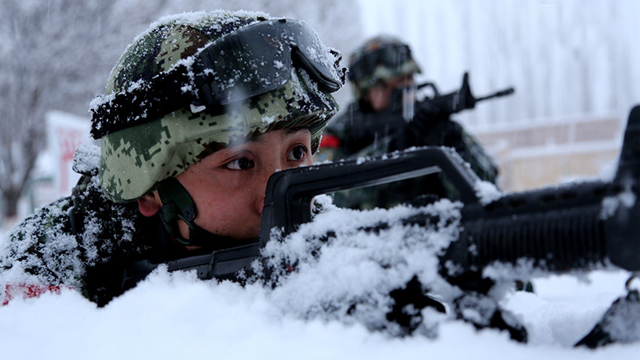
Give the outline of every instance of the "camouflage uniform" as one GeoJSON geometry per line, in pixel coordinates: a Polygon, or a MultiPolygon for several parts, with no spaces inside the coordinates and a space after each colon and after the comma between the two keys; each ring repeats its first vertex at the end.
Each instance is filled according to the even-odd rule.
{"type": "MultiPolygon", "coordinates": [[[[289,80],[278,88],[247,99],[241,103],[231,103],[219,113],[182,108],[103,135],[101,148],[77,153],[75,170],[85,174],[73,195],[45,206],[14,228],[0,253],[0,284],[5,284],[5,289],[0,291],[3,302],[27,292],[33,293],[33,286],[74,288],[99,305],[103,305],[124,291],[123,280],[129,265],[137,260],[149,259],[157,263],[186,256],[186,248],[170,239],[158,216],[147,218],[140,214],[135,200],[154,190],[162,180],[175,177],[190,166],[229,143],[235,138],[242,139],[272,130],[291,128],[308,128],[312,135],[312,151],[317,150],[324,125],[337,110],[337,104],[327,90],[320,89],[305,70],[292,67],[289,80]]],[[[128,47],[112,71],[105,94],[92,102],[94,130],[99,130],[113,120],[96,120],[96,111],[115,100],[118,95],[144,87],[158,74],[162,74],[189,60],[206,46],[241,28],[268,20],[268,16],[262,13],[217,11],[209,13],[190,13],[163,18],[142,34],[128,47]]],[[[124,122],[141,120],[124,118],[116,121],[124,122]]]]}
{"type": "MultiPolygon", "coordinates": [[[[150,256],[153,242],[158,241],[158,223],[140,215],[136,203],[116,204],[106,199],[99,187],[96,161],[93,168],[83,169],[84,175],[72,195],[41,208],[13,229],[5,248],[0,253],[0,284],[26,284],[30,286],[50,285],[68,287],[81,291],[83,295],[100,305],[104,305],[113,297],[122,293],[121,284],[126,264],[133,259],[150,256]]],[[[6,291],[2,294],[6,298],[23,296],[6,291]]],[[[92,154],[77,152],[76,160],[92,154]]],[[[93,155],[98,156],[98,148],[93,148],[93,155]]]]}

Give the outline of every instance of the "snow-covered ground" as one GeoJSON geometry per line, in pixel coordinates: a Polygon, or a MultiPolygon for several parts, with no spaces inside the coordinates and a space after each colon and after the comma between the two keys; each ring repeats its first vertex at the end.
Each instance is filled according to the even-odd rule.
{"type": "MultiPolygon", "coordinates": [[[[494,330],[476,331],[471,325],[427,312],[427,322],[434,324],[438,334],[435,339],[419,335],[403,338],[391,337],[385,333],[368,331],[363,324],[374,321],[379,305],[369,303],[372,318],[362,317],[355,322],[326,309],[340,308],[352,298],[382,300],[377,295],[387,293],[388,287],[415,270],[429,283],[428,268],[433,265],[422,245],[411,239],[411,232],[404,232],[406,241],[389,236],[402,229],[393,226],[376,237],[355,233],[337,233],[344,241],[325,246],[319,258],[305,258],[306,252],[318,243],[302,241],[318,230],[312,223],[306,225],[286,241],[267,248],[269,255],[299,260],[297,272],[284,279],[275,290],[255,284],[243,287],[235,283],[197,280],[193,273],[168,273],[160,269],[134,288],[102,308],[98,308],[75,291],[65,289],[59,294],[47,294],[35,299],[15,299],[0,308],[0,351],[3,359],[33,358],[38,359],[164,359],[181,358],[192,359],[225,357],[235,359],[385,359],[420,358],[489,359],[501,358],[524,359],[638,359],[640,343],[609,346],[598,350],[576,349],[570,346],[591,329],[614,299],[624,294],[624,283],[630,274],[622,271],[597,272],[541,278],[534,281],[536,293],[510,292],[503,298],[503,305],[517,315],[529,330],[529,344],[521,344],[509,340],[508,335],[494,330]],[[380,261],[390,264],[389,270],[383,271],[374,265],[380,261]]],[[[340,228],[340,222],[366,224],[382,217],[406,216],[411,209],[399,208],[388,212],[375,211],[365,216],[358,212],[338,210],[320,216],[314,221],[340,228]]],[[[436,229],[429,238],[443,241],[453,228],[447,225],[436,229]]],[[[433,211],[456,213],[451,203],[445,203],[433,211]]]]}
{"type": "Polygon", "coordinates": [[[530,330],[531,343],[524,345],[510,341],[507,335],[492,330],[476,331],[469,325],[456,321],[442,322],[437,339],[418,337],[399,339],[368,331],[358,325],[347,326],[337,322],[305,321],[282,315],[281,310],[264,289],[256,286],[244,288],[229,282],[220,283],[197,281],[190,275],[157,273],[136,288],[100,309],[73,291],[64,291],[59,295],[47,294],[38,299],[18,300],[0,308],[0,347],[3,359],[115,359],[227,358],[234,359],[382,359],[423,358],[484,359],[638,359],[640,344],[610,346],[596,351],[570,348],[570,344],[587,331],[615,297],[621,294],[626,275],[621,273],[591,275],[591,285],[580,283],[570,276],[536,281],[537,294],[517,293],[507,299],[508,306],[523,315],[530,330]]]}

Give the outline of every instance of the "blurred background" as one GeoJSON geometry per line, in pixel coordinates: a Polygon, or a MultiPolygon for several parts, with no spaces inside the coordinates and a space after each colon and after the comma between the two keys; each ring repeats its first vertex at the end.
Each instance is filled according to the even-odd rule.
{"type": "MultiPolygon", "coordinates": [[[[501,171],[499,183],[502,191],[520,191],[587,177],[608,177],[615,165],[628,112],[634,104],[640,104],[640,54],[637,37],[640,32],[640,1],[632,0],[319,0],[228,0],[1,0],[0,9],[0,228],[6,229],[38,207],[69,194],[78,177],[71,170],[73,152],[80,143],[89,143],[89,102],[102,92],[112,66],[133,38],[161,16],[187,11],[220,9],[262,11],[274,16],[287,16],[307,20],[327,45],[341,50],[346,60],[350,52],[367,38],[382,33],[396,35],[411,45],[423,72],[417,80],[435,82],[442,93],[459,89],[464,71],[468,71],[473,95],[480,96],[512,86],[517,90],[514,95],[485,102],[454,117],[476,136],[497,161],[501,171]]],[[[335,96],[344,107],[352,99],[348,84],[335,96]]]]}

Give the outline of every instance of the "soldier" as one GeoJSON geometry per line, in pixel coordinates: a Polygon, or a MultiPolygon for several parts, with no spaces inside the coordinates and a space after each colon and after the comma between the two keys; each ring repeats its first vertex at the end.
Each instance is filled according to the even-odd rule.
{"type": "Polygon", "coordinates": [[[92,136],[102,139],[101,154],[87,150],[76,155],[75,169],[84,175],[72,195],[42,208],[15,228],[0,255],[0,282],[4,285],[3,303],[14,297],[58,290],[62,287],[75,288],[101,307],[123,292],[123,277],[129,264],[142,258],[160,262],[217,249],[241,245],[257,237],[267,179],[276,170],[311,164],[326,122],[337,110],[337,104],[330,94],[343,86],[345,69],[341,67],[339,53],[324,46],[313,30],[304,23],[293,19],[271,19],[264,13],[219,11],[210,13],[195,13],[166,17],[155,23],[129,46],[111,72],[105,94],[92,102],[92,136]]]}
{"type": "MultiPolygon", "coordinates": [[[[450,111],[436,102],[426,102],[416,103],[416,86],[414,75],[420,73],[421,69],[414,59],[410,47],[395,37],[382,35],[371,38],[353,52],[350,58],[349,75],[354,101],[331,121],[326,129],[318,158],[336,161],[341,159],[384,154],[417,146],[445,146],[454,148],[482,179],[495,183],[498,171],[493,162],[475,140],[463,130],[461,125],[450,119],[450,111]]],[[[351,191],[347,196],[340,194],[336,195],[336,203],[342,206],[357,208],[388,207],[424,196],[456,198],[448,188],[446,180],[434,175],[422,179],[387,185],[375,189],[351,191]]],[[[467,87],[465,101],[474,101],[467,87]]],[[[466,108],[463,103],[459,111],[466,108]]]]}
{"type": "Polygon", "coordinates": [[[337,149],[334,156],[333,160],[337,160],[371,152],[371,146],[389,151],[398,150],[396,145],[391,143],[398,137],[400,128],[391,126],[396,119],[397,115],[392,113],[402,109],[403,101],[411,101],[415,99],[391,98],[402,93],[396,90],[409,89],[415,84],[413,75],[421,72],[420,68],[413,58],[409,46],[394,37],[388,36],[377,36],[367,41],[351,54],[349,66],[349,79],[354,100],[345,110],[332,120],[331,125],[325,129],[326,136],[323,142],[323,148],[327,147],[337,149]],[[366,116],[366,114],[388,113],[386,118],[375,116],[366,116]]]}

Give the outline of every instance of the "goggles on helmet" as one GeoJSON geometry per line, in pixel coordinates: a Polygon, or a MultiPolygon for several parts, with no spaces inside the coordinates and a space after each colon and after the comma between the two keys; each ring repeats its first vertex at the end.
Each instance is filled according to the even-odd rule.
{"type": "Polygon", "coordinates": [[[344,84],[346,69],[340,65],[341,56],[339,52],[325,47],[313,29],[301,21],[293,19],[272,19],[244,27],[212,43],[190,58],[179,61],[171,70],[156,75],[149,81],[143,81],[133,84],[127,91],[101,97],[92,109],[92,136],[97,139],[109,133],[153,120],[170,112],[189,107],[195,112],[206,110],[214,114],[223,113],[225,105],[246,99],[278,89],[291,79],[293,67],[303,68],[324,91],[335,92],[344,84]]]}
{"type": "Polygon", "coordinates": [[[349,67],[349,77],[352,82],[359,82],[372,74],[377,66],[383,66],[389,68],[395,68],[399,67],[406,62],[412,59],[411,51],[408,45],[404,44],[386,44],[386,45],[364,54],[355,60],[349,67]]]}

